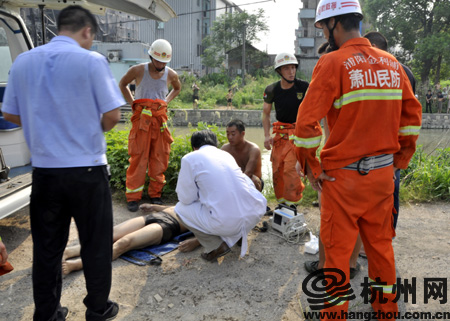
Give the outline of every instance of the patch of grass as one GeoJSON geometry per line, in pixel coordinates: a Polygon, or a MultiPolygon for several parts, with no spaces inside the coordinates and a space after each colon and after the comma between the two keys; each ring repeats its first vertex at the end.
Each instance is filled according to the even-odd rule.
{"type": "Polygon", "coordinates": [[[417,202],[450,201],[450,148],[441,149],[437,149],[431,154],[427,154],[423,151],[422,146],[419,146],[410,162],[409,167],[405,170],[401,172],[401,177],[400,200],[404,202],[410,201],[417,202]]]}

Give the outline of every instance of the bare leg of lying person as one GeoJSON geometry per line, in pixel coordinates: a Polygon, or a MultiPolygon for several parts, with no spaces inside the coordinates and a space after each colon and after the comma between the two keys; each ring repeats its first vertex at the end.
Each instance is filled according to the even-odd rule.
{"type": "MultiPolygon", "coordinates": [[[[176,236],[187,231],[187,228],[178,221],[174,211],[174,206],[170,207],[151,204],[144,204],[140,207],[142,211],[156,213],[140,217],[133,218],[122,223],[114,227],[113,234],[113,260],[117,259],[121,255],[131,250],[143,248],[151,245],[160,244],[162,240],[169,241],[164,239],[165,233],[171,233],[172,237],[176,236]],[[161,215],[169,220],[158,221],[161,215]]],[[[83,268],[82,262],[80,258],[68,260],[70,258],[79,257],[81,248],[79,244],[78,246],[69,247],[64,251],[62,266],[63,274],[65,275],[83,268]]]]}

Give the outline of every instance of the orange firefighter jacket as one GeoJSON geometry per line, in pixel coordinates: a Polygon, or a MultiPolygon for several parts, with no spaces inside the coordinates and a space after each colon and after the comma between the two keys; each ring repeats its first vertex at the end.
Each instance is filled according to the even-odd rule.
{"type": "Polygon", "coordinates": [[[306,161],[317,179],[323,170],[329,170],[341,168],[365,157],[383,154],[394,154],[394,167],[405,169],[415,151],[415,145],[421,125],[421,105],[414,95],[410,83],[399,62],[390,54],[371,46],[370,42],[364,38],[355,38],[347,41],[336,51],[326,54],[320,58],[313,72],[311,83],[304,99],[299,108],[297,117],[294,141],[296,148],[296,156],[306,174],[306,161]],[[321,166],[315,152],[321,143],[322,132],[319,122],[325,115],[330,129],[330,135],[321,152],[321,166]]]}

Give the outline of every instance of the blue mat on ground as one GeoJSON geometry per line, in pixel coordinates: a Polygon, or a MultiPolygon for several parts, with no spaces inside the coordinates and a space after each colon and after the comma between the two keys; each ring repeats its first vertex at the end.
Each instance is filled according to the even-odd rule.
{"type": "Polygon", "coordinates": [[[184,240],[193,236],[192,232],[189,231],[174,238],[170,242],[162,244],[149,246],[145,248],[136,250],[132,250],[127,252],[119,257],[127,261],[141,266],[150,265],[160,265],[162,261],[161,256],[166,254],[178,248],[179,242],[184,240]]]}

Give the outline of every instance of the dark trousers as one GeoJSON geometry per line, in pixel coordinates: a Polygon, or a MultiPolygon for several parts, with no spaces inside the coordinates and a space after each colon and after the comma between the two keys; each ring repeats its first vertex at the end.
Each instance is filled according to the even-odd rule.
{"type": "Polygon", "coordinates": [[[71,218],[73,217],[77,226],[81,248],[81,256],[83,264],[87,291],[87,295],[83,301],[89,311],[103,313],[106,309],[111,286],[112,268],[113,220],[112,215],[112,203],[106,166],[96,166],[94,167],[62,168],[34,168],[30,208],[30,216],[33,245],[33,264],[32,275],[35,306],[34,320],[60,320],[61,316],[59,312],[62,282],[61,267],[62,256],[68,240],[71,218]]]}
{"type": "Polygon", "coordinates": [[[426,112],[427,114],[429,110],[429,113],[432,113],[431,102],[426,102],[426,112]]]}
{"type": "Polygon", "coordinates": [[[393,223],[394,229],[396,228],[399,212],[399,198],[400,178],[400,170],[397,170],[395,173],[394,192],[393,197],[394,195],[394,207],[396,212],[394,213],[393,214],[394,219],[393,223]]]}

